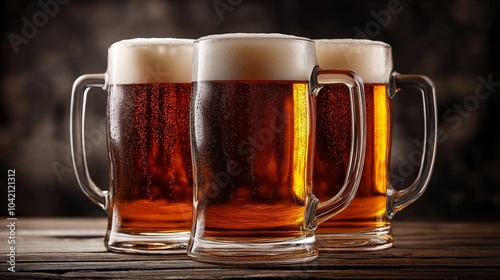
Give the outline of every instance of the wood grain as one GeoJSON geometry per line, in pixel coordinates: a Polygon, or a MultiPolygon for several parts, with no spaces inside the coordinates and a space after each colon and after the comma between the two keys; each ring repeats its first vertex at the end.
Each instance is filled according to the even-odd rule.
{"type": "MultiPolygon", "coordinates": [[[[107,252],[102,242],[107,224],[104,218],[67,219],[55,218],[38,219],[32,218],[19,218],[16,229],[16,273],[9,272],[6,260],[0,263],[0,278],[5,279],[256,279],[260,278],[273,279],[314,279],[321,278],[356,279],[500,279],[500,222],[468,223],[402,222],[394,222],[393,229],[396,241],[393,248],[374,252],[344,253],[321,251],[319,256],[315,261],[299,265],[231,266],[217,265],[198,262],[192,260],[184,254],[172,255],[152,255],[120,254],[107,252]]],[[[0,230],[1,254],[7,260],[7,230],[0,230]]]]}

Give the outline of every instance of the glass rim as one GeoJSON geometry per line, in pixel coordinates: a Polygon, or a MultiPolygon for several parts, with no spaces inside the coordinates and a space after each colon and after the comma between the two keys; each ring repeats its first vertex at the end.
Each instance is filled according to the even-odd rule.
{"type": "Polygon", "coordinates": [[[195,40],[194,44],[217,41],[240,41],[249,40],[253,41],[270,40],[277,40],[290,41],[290,42],[294,41],[311,43],[315,43],[312,39],[293,35],[278,33],[224,33],[222,34],[214,34],[201,37],[195,40]]]}
{"type": "Polygon", "coordinates": [[[194,39],[178,38],[167,38],[138,38],[126,39],[115,42],[109,48],[126,47],[130,47],[151,46],[164,46],[173,45],[177,46],[186,45],[192,45],[195,41],[194,39]]]}
{"type": "Polygon", "coordinates": [[[356,45],[361,46],[376,47],[391,48],[390,44],[386,43],[386,42],[374,40],[364,39],[313,39],[314,43],[320,45],[356,45]]]}

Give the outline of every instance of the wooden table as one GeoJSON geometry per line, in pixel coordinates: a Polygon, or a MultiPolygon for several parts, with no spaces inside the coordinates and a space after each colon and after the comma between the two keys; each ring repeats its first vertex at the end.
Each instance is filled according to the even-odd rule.
{"type": "Polygon", "coordinates": [[[315,261],[300,265],[274,266],[233,266],[215,265],[197,262],[184,255],[148,255],[120,254],[107,252],[103,245],[103,237],[106,226],[106,220],[102,218],[43,218],[17,218],[15,233],[16,248],[15,263],[15,272],[7,271],[10,266],[8,262],[9,257],[8,238],[11,233],[8,227],[2,226],[0,233],[1,246],[0,279],[150,279],[217,279],[266,278],[282,279],[287,278],[302,279],[325,278],[354,279],[500,279],[500,222],[465,223],[393,222],[395,241],[393,248],[374,252],[352,253],[338,253],[322,251],[315,261]]]}

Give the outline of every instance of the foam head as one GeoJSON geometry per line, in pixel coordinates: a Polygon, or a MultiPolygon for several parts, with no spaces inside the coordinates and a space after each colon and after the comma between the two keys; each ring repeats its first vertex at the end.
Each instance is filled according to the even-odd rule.
{"type": "Polygon", "coordinates": [[[318,63],[321,68],[328,69],[341,69],[354,71],[362,78],[364,83],[388,83],[389,78],[393,67],[391,48],[388,44],[382,42],[376,41],[357,39],[329,39],[327,40],[315,40],[318,63]]]}
{"type": "Polygon", "coordinates": [[[193,67],[193,81],[236,80],[275,80],[298,81],[308,81],[312,71],[316,64],[315,50],[313,41],[305,38],[282,34],[240,33],[213,35],[200,38],[194,42],[193,67]]]}
{"type": "Polygon", "coordinates": [[[135,84],[158,83],[191,83],[192,49],[194,40],[188,39],[162,38],[137,38],[135,39],[124,40],[114,43],[108,50],[108,79],[111,84],[135,84]]]}

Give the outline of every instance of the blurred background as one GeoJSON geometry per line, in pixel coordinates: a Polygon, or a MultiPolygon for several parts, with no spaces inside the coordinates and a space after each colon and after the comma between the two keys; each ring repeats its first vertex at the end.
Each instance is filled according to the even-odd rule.
{"type": "MultiPolygon", "coordinates": [[[[391,0],[369,1],[285,1],[251,0],[106,1],[48,0],[30,1],[2,0],[0,6],[2,21],[0,95],[0,166],[6,183],[8,169],[16,168],[16,216],[105,216],[105,212],[89,201],[80,190],[73,172],[69,149],[69,108],[72,83],[81,74],[106,72],[107,48],[114,42],[133,37],[166,37],[195,38],[215,33],[238,32],[278,32],[314,38],[364,38],[384,41],[392,45],[395,71],[408,74],[425,74],[436,83],[439,112],[438,116],[440,129],[437,157],[433,176],[424,195],[415,203],[396,215],[395,220],[500,220],[500,1],[447,0],[443,1],[391,0]]],[[[394,129],[391,177],[396,188],[407,185],[417,174],[418,169],[413,163],[412,154],[421,149],[415,140],[422,138],[422,114],[421,97],[417,94],[404,94],[394,99],[394,129]]],[[[108,163],[105,133],[106,93],[95,89],[88,99],[86,126],[93,136],[88,152],[91,173],[98,186],[108,185],[108,163]]],[[[7,215],[7,189],[5,185],[0,205],[1,215],[7,215]]]]}

